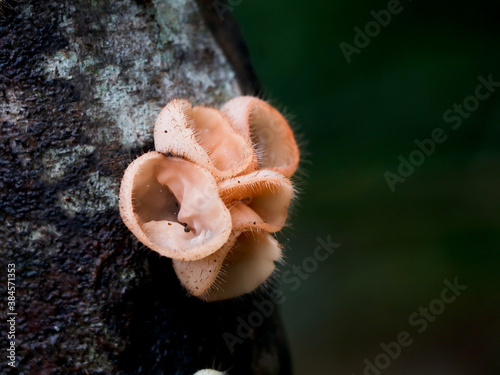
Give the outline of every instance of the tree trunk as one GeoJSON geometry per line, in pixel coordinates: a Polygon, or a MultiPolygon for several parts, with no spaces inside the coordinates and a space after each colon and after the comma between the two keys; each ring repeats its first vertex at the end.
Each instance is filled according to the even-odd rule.
{"type": "Polygon", "coordinates": [[[211,1],[169,0],[10,0],[13,10],[6,9],[0,25],[0,224],[2,299],[1,374],[192,374],[202,368],[215,368],[233,374],[290,374],[289,358],[279,318],[276,311],[254,327],[244,327],[257,302],[269,299],[264,292],[224,302],[208,303],[187,296],[173,272],[170,261],[142,246],[122,223],[118,210],[118,189],[124,169],[137,155],[153,149],[153,124],[161,108],[173,97],[188,98],[192,103],[218,106],[230,98],[257,88],[239,33],[226,12],[223,22],[215,16],[211,1]],[[7,282],[8,263],[15,267],[15,308],[8,311],[7,282]],[[5,353],[10,346],[7,332],[15,333],[15,368],[9,367],[5,353]],[[228,345],[226,332],[237,338],[228,345]],[[5,322],[13,317],[15,322],[14,330],[5,322]]]}

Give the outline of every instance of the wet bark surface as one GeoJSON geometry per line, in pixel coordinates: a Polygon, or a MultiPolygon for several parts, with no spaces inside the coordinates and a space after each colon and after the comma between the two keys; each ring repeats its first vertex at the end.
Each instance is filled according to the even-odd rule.
{"type": "MultiPolygon", "coordinates": [[[[174,97],[186,98],[197,104],[218,106],[230,98],[255,87],[253,71],[243,72],[249,59],[236,45],[223,48],[232,51],[232,58],[226,57],[204,20],[205,7],[191,0],[72,0],[25,1],[11,2],[15,9],[7,11],[0,25],[0,216],[1,279],[6,289],[7,264],[16,264],[16,368],[10,368],[2,355],[1,374],[191,374],[202,368],[229,370],[228,374],[290,374],[289,359],[279,317],[275,312],[247,332],[249,337],[228,346],[223,333],[235,334],[256,310],[255,303],[269,299],[263,291],[234,300],[216,303],[206,303],[187,296],[172,270],[171,262],[142,246],[124,226],[118,213],[118,189],[124,169],[136,156],[153,149],[153,127],[156,116],[164,105],[174,97]]],[[[5,325],[6,292],[2,292],[2,349],[8,348],[5,325]]],[[[209,22],[212,32],[219,27],[216,19],[209,22]]]]}

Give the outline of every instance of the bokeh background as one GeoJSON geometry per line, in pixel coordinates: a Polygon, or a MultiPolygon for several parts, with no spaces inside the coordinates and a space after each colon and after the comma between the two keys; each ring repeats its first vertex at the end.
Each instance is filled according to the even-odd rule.
{"type": "Polygon", "coordinates": [[[340,0],[331,1],[267,0],[244,0],[235,4],[233,14],[240,24],[266,97],[292,115],[305,140],[308,154],[302,168],[308,175],[301,189],[301,198],[286,234],[288,241],[288,266],[299,265],[314,252],[317,237],[338,242],[341,246],[294,290],[288,285],[283,286],[287,299],[282,308],[297,374],[363,374],[365,357],[372,361],[382,350],[379,344],[394,341],[401,331],[408,331],[414,340],[381,374],[483,374],[500,374],[500,193],[500,92],[484,100],[457,131],[442,119],[445,111],[474,93],[480,75],[500,82],[500,4],[496,1],[400,1],[404,9],[358,54],[353,54],[349,65],[338,46],[342,41],[352,45],[356,26],[362,28],[373,19],[369,12],[387,8],[387,1],[340,0]],[[397,172],[399,154],[406,158],[416,147],[413,140],[428,138],[437,127],[444,129],[448,137],[405,182],[396,184],[392,193],[384,177],[384,171],[397,172]],[[446,279],[455,279],[469,287],[420,334],[409,322],[411,314],[440,297],[446,279]]]}

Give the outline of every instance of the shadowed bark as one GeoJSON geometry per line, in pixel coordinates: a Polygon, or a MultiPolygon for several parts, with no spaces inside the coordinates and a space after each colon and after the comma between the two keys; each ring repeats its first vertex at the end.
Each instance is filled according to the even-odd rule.
{"type": "MultiPolygon", "coordinates": [[[[218,106],[230,98],[258,87],[234,22],[218,23],[208,1],[200,9],[194,0],[25,0],[11,3],[15,6],[0,23],[0,217],[1,279],[5,289],[7,264],[14,263],[16,268],[16,368],[11,369],[2,355],[2,374],[191,374],[202,368],[227,369],[229,374],[290,374],[289,359],[279,317],[274,313],[248,332],[249,337],[234,345],[233,354],[224,339],[224,332],[236,335],[242,321],[247,322],[250,314],[256,311],[255,302],[268,299],[262,291],[234,300],[209,304],[187,296],[172,270],[171,261],[143,247],[124,226],[118,213],[118,189],[124,169],[137,155],[153,149],[153,124],[161,108],[173,97],[186,98],[194,103],[218,106]],[[211,17],[209,31],[203,16],[211,17]],[[222,51],[213,35],[222,41],[222,51]]],[[[6,348],[6,300],[2,297],[2,349],[6,348]]]]}

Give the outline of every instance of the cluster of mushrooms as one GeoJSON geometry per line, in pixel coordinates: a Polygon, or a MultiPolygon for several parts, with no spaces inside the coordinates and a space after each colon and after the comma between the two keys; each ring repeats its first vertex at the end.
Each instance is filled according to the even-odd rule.
{"type": "Polygon", "coordinates": [[[228,101],[220,110],[199,106],[194,107],[186,100],[172,100],[159,114],[154,130],[155,151],[144,154],[131,163],[125,171],[120,190],[120,213],[125,224],[145,246],[173,260],[173,267],[183,287],[192,295],[207,301],[229,299],[252,291],[265,281],[275,269],[275,262],[281,258],[281,247],[272,235],[284,226],[289,205],[295,191],[290,180],[299,163],[299,151],[292,131],[282,114],[266,102],[254,97],[242,96],[228,101]]]}

